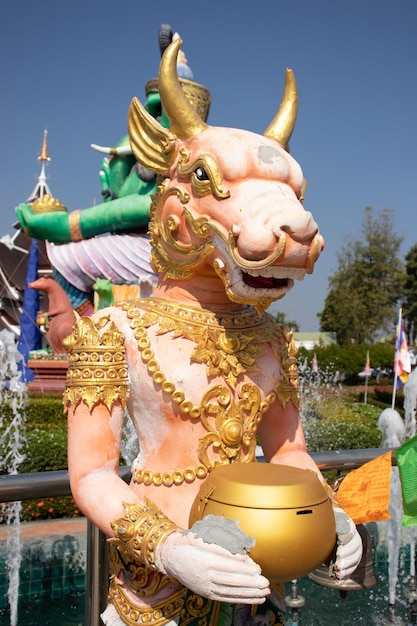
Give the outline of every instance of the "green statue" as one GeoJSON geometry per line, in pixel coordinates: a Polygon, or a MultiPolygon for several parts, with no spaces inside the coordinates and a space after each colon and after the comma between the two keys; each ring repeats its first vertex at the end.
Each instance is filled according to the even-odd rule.
{"type": "MultiPolygon", "coordinates": [[[[82,210],[78,210],[68,213],[64,210],[52,210],[43,203],[41,198],[32,205],[23,202],[16,209],[17,216],[23,230],[34,238],[60,244],[84,240],[107,233],[146,232],[152,195],[157,191],[156,174],[137,163],[129,144],[128,134],[113,148],[102,148],[93,144],[93,148],[107,155],[103,160],[99,176],[102,189],[103,203],[82,210]]],[[[207,119],[210,103],[210,95],[206,88],[195,82],[193,73],[183,52],[178,61],[177,69],[180,83],[186,95],[203,119],[207,119]]],[[[169,121],[161,105],[157,79],[152,79],[145,85],[146,95],[145,109],[165,128],[169,128],[169,121]]],[[[161,56],[175,35],[168,24],[162,24],[159,30],[159,44],[161,56]]]]}
{"type": "MultiPolygon", "coordinates": [[[[114,148],[104,149],[92,146],[100,151],[107,151],[109,156],[103,159],[99,176],[102,189],[103,203],[85,209],[72,212],[60,211],[43,212],[42,207],[42,199],[38,200],[35,207],[23,202],[15,209],[21,226],[31,237],[56,243],[65,243],[86,239],[105,233],[126,232],[146,229],[149,217],[150,197],[156,190],[156,175],[138,164],[130,148],[127,134],[114,148]]],[[[166,127],[169,123],[161,108],[159,93],[151,90],[147,95],[146,108],[150,114],[166,127]]]]}

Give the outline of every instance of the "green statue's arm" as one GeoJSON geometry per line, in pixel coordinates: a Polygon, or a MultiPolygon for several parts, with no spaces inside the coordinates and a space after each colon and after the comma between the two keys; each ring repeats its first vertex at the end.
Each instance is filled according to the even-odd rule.
{"type": "Polygon", "coordinates": [[[122,232],[147,226],[149,219],[149,212],[151,200],[149,192],[145,194],[133,194],[126,196],[82,210],[69,213],[62,211],[54,211],[47,213],[34,213],[28,204],[22,203],[16,209],[18,219],[23,230],[28,234],[36,239],[45,240],[55,243],[66,243],[90,238],[96,235],[106,233],[122,232]]]}

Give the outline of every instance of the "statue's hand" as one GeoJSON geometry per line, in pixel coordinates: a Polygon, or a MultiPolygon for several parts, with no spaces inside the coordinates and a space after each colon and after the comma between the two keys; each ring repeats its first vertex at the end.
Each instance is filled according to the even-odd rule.
{"type": "Polygon", "coordinates": [[[361,559],[363,550],[363,546],[361,538],[352,519],[340,508],[334,508],[334,512],[336,523],[337,545],[335,562],[331,567],[332,573],[335,578],[340,581],[346,580],[356,569],[361,559]]]}
{"type": "Polygon", "coordinates": [[[101,189],[105,196],[110,193],[111,183],[111,175],[109,163],[108,158],[102,160],[101,168],[99,174],[99,178],[101,186],[101,189]]]}
{"type": "Polygon", "coordinates": [[[191,531],[185,532],[176,531],[170,534],[158,549],[155,558],[155,563],[161,572],[174,577],[186,587],[204,597],[218,601],[249,604],[261,604],[270,593],[269,582],[261,573],[260,567],[246,554],[233,554],[228,550],[214,543],[207,543],[191,531]]]}
{"type": "Polygon", "coordinates": [[[28,204],[22,203],[16,209],[16,213],[22,229],[29,235],[34,238],[41,240],[47,240],[56,243],[66,243],[71,241],[69,222],[69,214],[63,211],[56,211],[45,213],[35,214],[28,204]]]}

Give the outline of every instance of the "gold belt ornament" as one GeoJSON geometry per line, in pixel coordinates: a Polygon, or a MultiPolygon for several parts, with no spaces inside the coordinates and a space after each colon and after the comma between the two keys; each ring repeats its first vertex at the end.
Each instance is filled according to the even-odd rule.
{"type": "Polygon", "coordinates": [[[114,606],[122,621],[129,626],[136,626],[140,624],[147,624],[151,626],[163,626],[172,620],[179,619],[180,626],[216,626],[218,622],[221,607],[221,603],[200,596],[182,587],[174,594],[158,603],[145,606],[136,603],[128,596],[123,587],[118,584],[116,580],[112,578],[109,589],[109,600],[114,606]]]}
{"type": "Polygon", "coordinates": [[[143,606],[133,602],[125,591],[123,587],[116,582],[115,577],[110,580],[109,593],[109,600],[114,606],[117,612],[124,623],[130,626],[134,626],[145,623],[154,626],[162,626],[174,619],[178,618],[184,606],[187,592],[187,588],[182,588],[174,595],[158,603],[151,605],[143,606]]]}

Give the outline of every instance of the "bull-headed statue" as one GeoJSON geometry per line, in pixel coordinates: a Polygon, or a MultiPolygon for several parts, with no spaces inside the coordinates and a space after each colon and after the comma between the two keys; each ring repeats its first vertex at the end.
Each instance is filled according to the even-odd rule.
{"type": "MultiPolygon", "coordinates": [[[[284,99],[277,116],[263,137],[249,132],[207,126],[184,96],[176,77],[176,60],[181,41],[175,40],[164,53],[158,77],[161,101],[170,123],[170,129],[163,128],[135,98],[129,113],[129,134],[135,156],[142,165],[163,177],[153,200],[150,225],[152,261],[160,279],[153,296],[100,310],[91,318],[81,317],[66,342],[70,363],[64,400],[69,414],[69,469],[72,492],[81,510],[110,538],[112,573],[108,605],[102,617],[105,624],[237,625],[281,622],[275,595],[260,567],[247,553],[254,543],[235,522],[213,514],[189,528],[190,516],[201,492],[219,469],[255,469],[257,440],[271,469],[314,475],[328,505],[339,545],[333,567],[335,578],[347,578],[359,561],[363,545],[352,521],[336,505],[334,517],[322,475],[306,449],[298,408],[298,384],[293,343],[290,336],[264,310],[273,301],[284,296],[295,280],[310,272],[324,244],[314,221],[302,206],[303,173],[286,149],[296,116],[297,98],[294,76],[288,71],[284,99]],[[140,451],[132,466],[132,480],[128,486],[118,475],[121,434],[126,407],[137,433],[140,451]]],[[[284,545],[274,524],[270,559],[278,564],[284,545]]],[[[292,558],[298,565],[311,550],[297,551],[292,558]]],[[[307,515],[297,518],[308,524],[307,515]]],[[[299,536],[291,544],[301,545],[299,536]]]]}
{"type": "Polygon", "coordinates": [[[167,278],[201,284],[201,273],[204,266],[208,289],[214,289],[234,302],[252,304],[261,312],[273,302],[283,297],[293,285],[294,279],[302,280],[306,273],[310,273],[323,247],[323,240],[314,219],[302,206],[303,176],[299,166],[286,149],[295,124],[298,103],[295,79],[291,70],[287,70],[285,91],[281,107],[263,137],[247,131],[207,126],[183,93],[175,73],[176,61],[180,39],[169,50],[160,71],[159,88],[162,102],[170,122],[170,130],[158,125],[136,98],[132,102],[129,117],[129,133],[133,152],[140,163],[165,177],[153,206],[150,231],[153,247],[153,259],[156,270],[167,278]],[[219,286],[214,274],[224,283],[219,286]]]}

